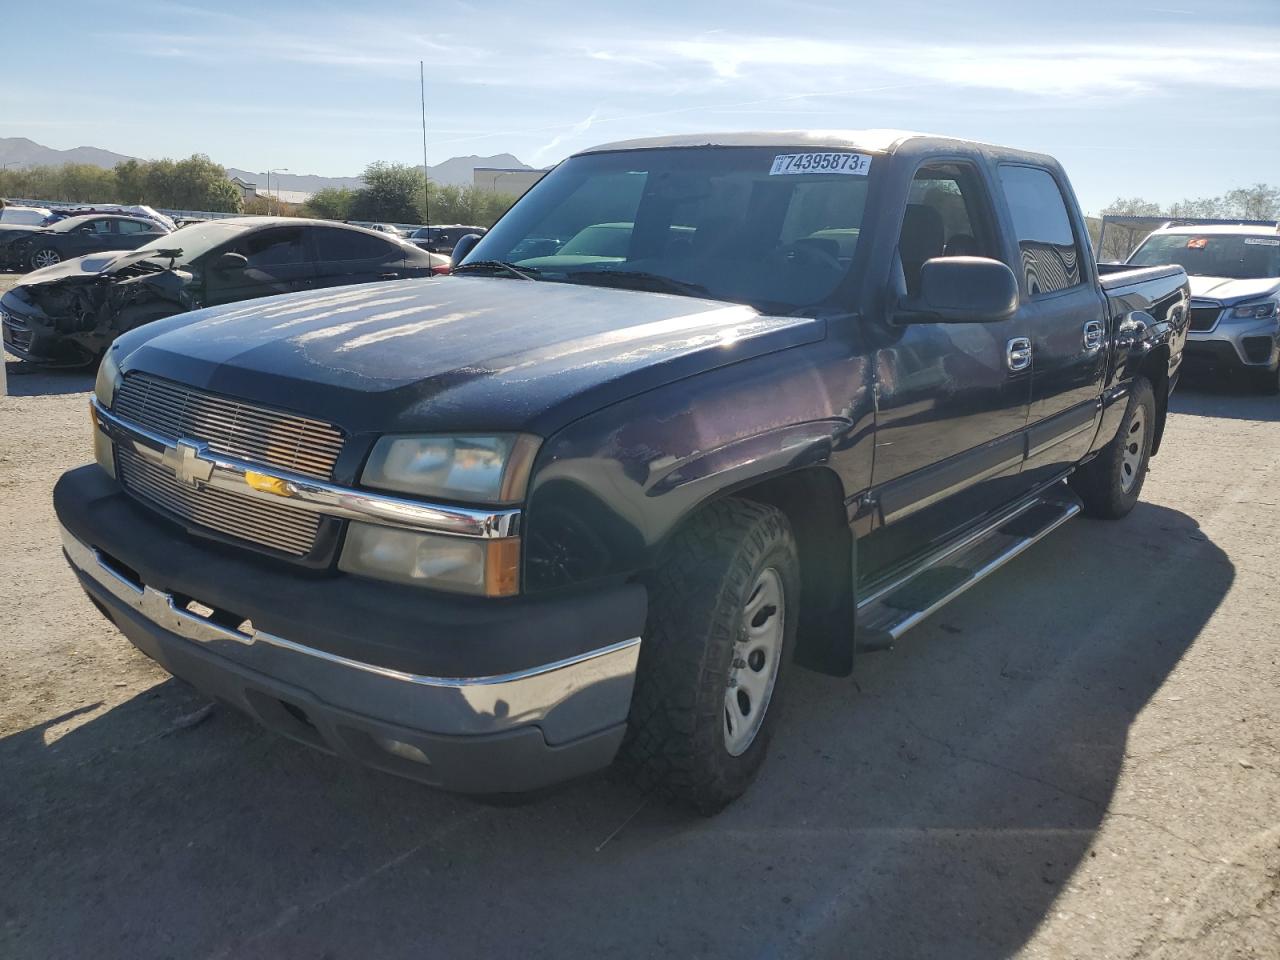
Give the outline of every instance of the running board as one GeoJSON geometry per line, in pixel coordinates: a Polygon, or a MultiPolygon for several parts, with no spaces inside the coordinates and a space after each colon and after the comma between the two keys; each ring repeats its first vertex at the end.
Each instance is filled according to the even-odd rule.
{"type": "Polygon", "coordinates": [[[882,585],[875,585],[857,605],[856,640],[859,651],[887,650],[909,629],[1023,552],[1080,512],[1083,506],[1070,488],[1062,483],[1033,498],[1018,504],[986,526],[965,536],[936,552],[911,571],[882,585]]]}

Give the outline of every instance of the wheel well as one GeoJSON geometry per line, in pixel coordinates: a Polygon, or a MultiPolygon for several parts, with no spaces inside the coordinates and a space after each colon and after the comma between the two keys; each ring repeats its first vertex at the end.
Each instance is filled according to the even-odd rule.
{"type": "Polygon", "coordinates": [[[731,495],[775,506],[787,516],[795,536],[800,557],[801,579],[800,617],[795,655],[796,661],[807,668],[839,676],[848,675],[852,669],[854,615],[853,610],[853,538],[846,517],[842,483],[833,471],[824,467],[813,467],[769,479],[735,492],[731,495]]]}
{"type": "Polygon", "coordinates": [[[1163,345],[1156,348],[1144,358],[1139,374],[1144,377],[1151,383],[1156,405],[1156,413],[1151,453],[1153,457],[1159,450],[1167,418],[1169,393],[1168,386],[1168,373],[1170,352],[1168,347],[1163,345]]]}

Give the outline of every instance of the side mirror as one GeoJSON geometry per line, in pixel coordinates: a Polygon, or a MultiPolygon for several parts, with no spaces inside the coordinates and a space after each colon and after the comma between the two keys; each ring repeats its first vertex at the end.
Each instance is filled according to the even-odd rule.
{"type": "Polygon", "coordinates": [[[467,255],[471,252],[481,239],[480,235],[474,234],[466,234],[457,240],[453,248],[451,256],[451,267],[455,267],[463,261],[467,255]]]}
{"type": "Polygon", "coordinates": [[[980,257],[949,257],[928,260],[922,265],[919,296],[901,302],[894,321],[901,323],[979,323],[1003,321],[1012,316],[1017,309],[1019,297],[1018,283],[1013,271],[1001,261],[980,257]]]}
{"type": "Polygon", "coordinates": [[[241,270],[245,269],[248,265],[247,257],[242,254],[232,251],[228,251],[221,254],[214,263],[213,267],[220,271],[226,271],[241,270]]]}

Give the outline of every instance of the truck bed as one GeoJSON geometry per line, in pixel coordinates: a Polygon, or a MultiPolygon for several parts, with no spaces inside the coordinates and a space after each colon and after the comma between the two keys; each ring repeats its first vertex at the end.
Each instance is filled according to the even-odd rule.
{"type": "Polygon", "coordinates": [[[1100,284],[1104,291],[1111,293],[1154,280],[1170,277],[1180,278],[1171,286],[1179,286],[1183,277],[1183,269],[1177,265],[1171,265],[1144,267],[1134,267],[1121,263],[1105,263],[1101,262],[1097,264],[1100,284]]]}

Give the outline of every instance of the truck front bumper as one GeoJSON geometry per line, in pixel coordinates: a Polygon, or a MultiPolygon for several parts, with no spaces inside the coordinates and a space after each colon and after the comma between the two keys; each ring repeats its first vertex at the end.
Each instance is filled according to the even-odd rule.
{"type": "Polygon", "coordinates": [[[215,578],[236,560],[228,551],[185,537],[131,501],[94,466],[66,474],[55,491],[66,557],[95,605],[145,654],[176,676],[293,739],[361,763],[450,790],[484,793],[529,791],[599,769],[610,764],[625,732],[645,610],[642,588],[625,586],[604,591],[606,596],[543,602],[465,621],[437,597],[418,608],[417,636],[378,636],[404,620],[389,615],[390,624],[362,615],[369,642],[347,636],[344,646],[325,630],[337,619],[326,607],[334,602],[361,605],[388,586],[347,577],[303,577],[278,567],[243,571],[245,577],[279,595],[295,629],[262,628],[282,611],[264,609],[248,587],[242,603],[230,608],[215,578]],[[442,646],[474,650],[478,669],[419,673],[410,663],[456,663],[456,651],[432,653],[442,646]],[[538,632],[594,627],[599,637],[546,638],[538,632]],[[513,617],[528,628],[526,648],[516,652],[510,644],[513,617]],[[601,623],[600,599],[612,607],[607,626],[601,623]],[[540,648],[556,658],[531,663],[540,648]],[[132,528],[127,540],[116,536],[123,523],[132,528]],[[494,665],[505,661],[513,668],[494,673],[494,665]]]}

